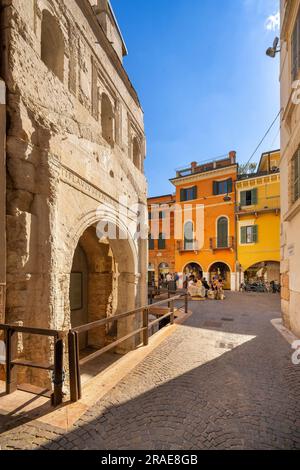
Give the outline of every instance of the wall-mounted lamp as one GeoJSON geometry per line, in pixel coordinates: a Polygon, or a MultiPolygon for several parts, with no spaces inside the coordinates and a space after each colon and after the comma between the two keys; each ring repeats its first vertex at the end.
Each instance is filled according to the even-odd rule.
{"type": "Polygon", "coordinates": [[[265,54],[271,58],[275,58],[276,55],[279,51],[280,53],[280,48],[277,48],[279,43],[279,39],[280,38],[276,37],[273,43],[273,46],[268,48],[265,54]]]}

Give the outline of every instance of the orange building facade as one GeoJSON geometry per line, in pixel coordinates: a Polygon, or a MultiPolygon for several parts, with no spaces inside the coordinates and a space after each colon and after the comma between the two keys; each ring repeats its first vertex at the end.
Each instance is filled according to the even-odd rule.
{"type": "Polygon", "coordinates": [[[174,214],[173,207],[176,202],[175,195],[168,194],[166,195],[150,198],[148,198],[149,229],[150,233],[149,238],[149,251],[148,274],[148,283],[154,282],[157,284],[162,273],[165,277],[167,273],[175,273],[175,250],[174,227],[174,214]],[[168,225],[168,229],[164,228],[168,225]],[[153,235],[151,238],[151,231],[153,235]]]}
{"type": "Polygon", "coordinates": [[[170,180],[176,189],[175,195],[168,195],[148,199],[149,223],[150,232],[149,239],[149,279],[157,282],[161,274],[175,273],[179,275],[179,288],[187,277],[192,274],[203,277],[210,281],[216,276],[221,276],[224,280],[226,289],[236,290],[238,281],[236,273],[237,262],[235,205],[236,205],[235,187],[238,176],[238,166],[236,162],[236,153],[232,151],[228,156],[204,163],[193,162],[189,167],[177,171],[176,177],[170,180]],[[168,232],[168,222],[171,227],[168,232]]]}
{"type": "Polygon", "coordinates": [[[193,162],[190,167],[177,171],[176,177],[170,180],[176,189],[176,201],[177,207],[181,205],[183,217],[176,217],[176,231],[175,264],[175,269],[183,278],[191,273],[200,275],[210,281],[217,275],[224,279],[226,289],[236,290],[236,248],[235,205],[236,201],[235,194],[235,185],[238,173],[238,166],[236,162],[236,153],[232,151],[227,157],[205,163],[199,163],[193,162]]]}

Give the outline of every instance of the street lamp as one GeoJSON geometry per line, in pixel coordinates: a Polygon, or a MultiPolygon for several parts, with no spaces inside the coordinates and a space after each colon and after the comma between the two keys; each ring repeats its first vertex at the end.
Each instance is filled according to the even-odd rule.
{"type": "Polygon", "coordinates": [[[223,199],[225,203],[226,202],[230,202],[232,200],[228,193],[227,192],[227,196],[226,194],[223,199]]]}

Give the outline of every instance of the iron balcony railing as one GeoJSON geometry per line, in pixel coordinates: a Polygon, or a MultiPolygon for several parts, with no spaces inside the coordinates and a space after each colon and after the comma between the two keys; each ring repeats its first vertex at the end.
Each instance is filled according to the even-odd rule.
{"type": "Polygon", "coordinates": [[[217,238],[210,238],[210,249],[214,251],[217,250],[233,250],[235,247],[235,237],[231,236],[230,236],[226,239],[220,239],[216,237],[217,238]]]}
{"type": "Polygon", "coordinates": [[[199,251],[199,245],[198,241],[195,240],[190,242],[182,241],[178,241],[177,244],[177,250],[180,252],[192,252],[199,251]]]}

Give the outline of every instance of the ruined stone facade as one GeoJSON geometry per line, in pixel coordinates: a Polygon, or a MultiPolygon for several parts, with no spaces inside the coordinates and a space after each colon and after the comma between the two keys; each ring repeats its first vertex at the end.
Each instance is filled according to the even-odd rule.
{"type": "MultiPolygon", "coordinates": [[[[120,209],[127,214],[129,222],[134,221],[137,212],[132,205],[139,203],[146,207],[146,182],[143,172],[145,153],[145,141],[142,110],[136,93],[122,65],[126,47],[109,2],[104,0],[3,0],[1,14],[1,46],[2,54],[1,75],[6,84],[7,108],[7,187],[6,226],[7,236],[6,301],[5,322],[22,321],[25,326],[64,329],[138,307],[146,301],[147,241],[133,239],[132,233],[120,240],[98,239],[95,226],[103,218],[112,222],[124,236],[128,233],[128,225],[119,218],[120,209]],[[124,203],[118,204],[121,196],[124,203]]],[[[34,343],[24,337],[24,352],[27,359],[43,360],[51,354],[49,342],[35,339],[34,343]]],[[[82,345],[103,346],[108,331],[101,330],[81,340],[82,345]]],[[[120,336],[134,325],[123,322],[113,334],[120,336]]],[[[40,380],[32,371],[28,381],[40,380]]],[[[127,342],[126,348],[134,346],[127,342]]]]}

